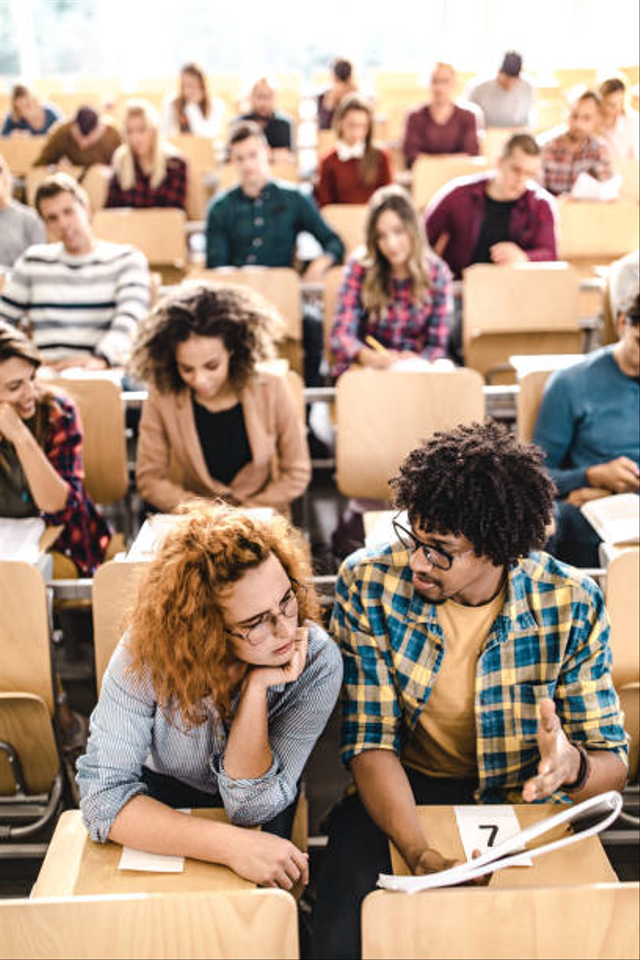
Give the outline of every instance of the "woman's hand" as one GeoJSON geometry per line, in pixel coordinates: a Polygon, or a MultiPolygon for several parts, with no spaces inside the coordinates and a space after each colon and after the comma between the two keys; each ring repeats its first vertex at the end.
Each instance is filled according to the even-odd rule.
{"type": "Polygon", "coordinates": [[[384,352],[378,351],[367,347],[363,347],[358,354],[356,359],[362,366],[369,367],[376,369],[387,369],[400,359],[400,352],[393,350],[387,350],[384,352]]]}
{"type": "Polygon", "coordinates": [[[0,402],[0,438],[4,438],[15,445],[25,434],[28,430],[24,422],[16,412],[13,406],[7,402],[0,402]]]}
{"type": "Polygon", "coordinates": [[[266,688],[277,685],[291,683],[298,679],[305,669],[308,641],[308,627],[298,627],[295,634],[294,645],[290,660],[281,666],[273,667],[256,666],[249,669],[245,683],[250,684],[258,684],[266,688]]]}
{"type": "Polygon", "coordinates": [[[263,887],[276,887],[289,890],[300,880],[305,886],[309,880],[308,855],[300,851],[292,842],[269,833],[239,828],[237,838],[228,860],[228,866],[241,876],[263,887]]]}

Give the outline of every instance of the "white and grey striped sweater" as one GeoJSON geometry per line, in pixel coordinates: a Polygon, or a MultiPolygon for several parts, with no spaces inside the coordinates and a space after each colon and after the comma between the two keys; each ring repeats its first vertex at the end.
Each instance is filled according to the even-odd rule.
{"type": "Polygon", "coordinates": [[[29,321],[35,342],[46,361],[54,362],[78,353],[96,353],[104,356],[112,366],[127,362],[138,322],[148,313],[150,300],[150,282],[148,266],[144,255],[134,247],[100,240],[88,255],[71,256],[61,243],[33,245],[18,259],[4,287],[0,303],[0,317],[15,325],[23,316],[29,321]]]}

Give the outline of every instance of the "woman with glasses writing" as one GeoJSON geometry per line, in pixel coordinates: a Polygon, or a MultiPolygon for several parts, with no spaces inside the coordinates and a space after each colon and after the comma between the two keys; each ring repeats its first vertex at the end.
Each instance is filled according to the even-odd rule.
{"type": "Polygon", "coordinates": [[[290,889],[297,880],[308,881],[307,857],[288,841],[302,769],[334,706],[343,674],[339,650],[315,622],[320,609],[310,579],[310,568],[302,539],[281,516],[261,521],[223,503],[213,505],[193,502],[165,537],[142,583],[128,629],[114,653],[104,677],[86,754],[77,763],[83,818],[93,840],[110,840],[155,853],[181,855],[226,865],[240,875],[259,884],[290,889]],[[187,816],[176,808],[224,807],[229,824],[187,816]],[[244,829],[261,824],[261,832],[244,829]]]}

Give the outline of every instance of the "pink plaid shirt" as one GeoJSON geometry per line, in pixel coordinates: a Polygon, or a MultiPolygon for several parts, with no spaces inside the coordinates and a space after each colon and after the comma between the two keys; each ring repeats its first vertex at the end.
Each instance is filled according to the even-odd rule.
{"type": "Polygon", "coordinates": [[[600,181],[609,180],[614,175],[609,145],[601,138],[590,135],[577,153],[570,150],[566,131],[547,143],[542,150],[542,184],[551,194],[558,195],[570,192],[579,174],[584,171],[600,181]]]}
{"type": "Polygon", "coordinates": [[[331,337],[331,350],[335,360],[333,372],[336,378],[353,363],[364,345],[364,337],[371,335],[387,348],[400,351],[410,351],[430,360],[440,359],[446,355],[452,305],[452,280],[450,270],[444,262],[432,252],[427,255],[427,264],[429,269],[430,289],[426,291],[421,303],[414,302],[411,280],[392,280],[392,297],[387,309],[381,314],[367,312],[362,304],[361,292],[366,270],[356,255],[349,260],[339,294],[331,337]]]}

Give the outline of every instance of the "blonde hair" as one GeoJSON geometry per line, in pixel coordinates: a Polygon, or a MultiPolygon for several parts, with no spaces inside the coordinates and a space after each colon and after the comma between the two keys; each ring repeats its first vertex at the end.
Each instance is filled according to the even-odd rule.
{"type": "Polygon", "coordinates": [[[126,125],[130,117],[142,117],[153,132],[153,144],[152,167],[150,178],[150,186],[156,190],[167,177],[167,160],[171,157],[179,156],[178,151],[168,142],[163,139],[160,133],[160,123],[157,111],[150,103],[141,99],[135,99],[127,102],[123,120],[124,142],[114,153],[112,164],[121,187],[125,191],[133,189],[136,183],[135,158],[132,150],[127,142],[126,125]]]}
{"type": "Polygon", "coordinates": [[[366,249],[360,260],[366,271],[362,289],[362,303],[369,313],[384,314],[391,300],[392,292],[392,270],[389,262],[378,248],[377,227],[380,216],[387,211],[392,211],[400,218],[411,240],[412,248],[407,265],[413,289],[413,300],[415,304],[420,303],[431,286],[426,256],[430,250],[423,227],[409,196],[404,189],[396,185],[389,185],[378,189],[370,199],[367,219],[365,227],[366,249]]]}
{"type": "Polygon", "coordinates": [[[12,86],[10,98],[11,108],[10,112],[12,120],[17,123],[24,119],[18,112],[17,101],[22,98],[27,97],[37,101],[37,98],[34,92],[24,84],[21,83],[17,83],[12,86]]]}
{"type": "Polygon", "coordinates": [[[149,675],[161,710],[170,721],[179,711],[186,726],[198,726],[207,721],[206,702],[210,697],[222,717],[229,717],[233,690],[227,672],[230,659],[222,605],[229,591],[249,569],[254,569],[274,554],[290,579],[298,600],[300,624],[308,619],[318,620],[320,609],[313,585],[308,547],[302,535],[281,516],[260,520],[223,502],[191,501],[180,509],[184,515],[166,535],[139,588],[137,601],[131,617],[127,645],[132,658],[129,671],[139,678],[149,675]]]}

